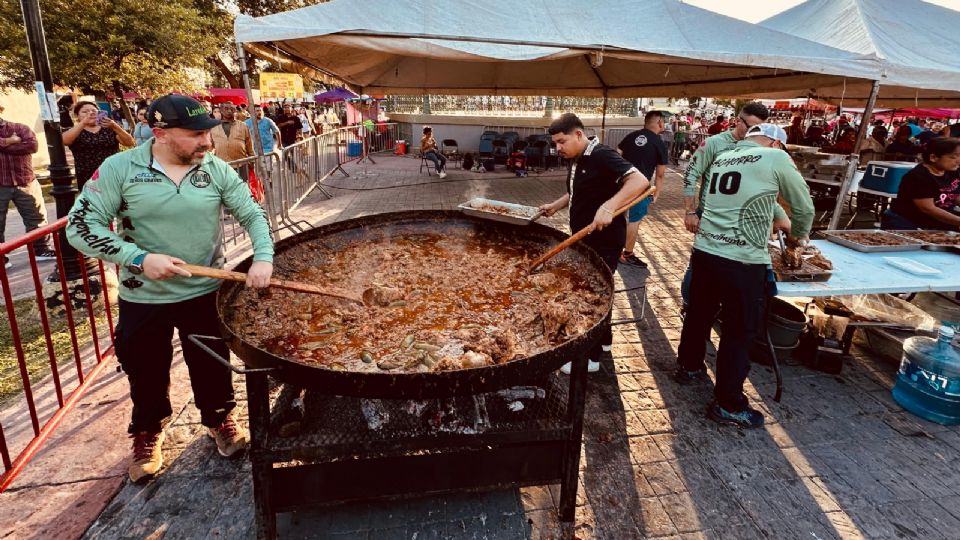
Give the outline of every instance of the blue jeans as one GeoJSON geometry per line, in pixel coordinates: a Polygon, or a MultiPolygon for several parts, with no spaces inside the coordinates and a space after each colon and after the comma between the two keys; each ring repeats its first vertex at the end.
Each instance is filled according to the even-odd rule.
{"type": "Polygon", "coordinates": [[[423,157],[433,162],[435,166],[436,172],[441,172],[444,170],[446,161],[447,161],[446,157],[439,153],[435,151],[431,150],[424,154],[423,157]]]}

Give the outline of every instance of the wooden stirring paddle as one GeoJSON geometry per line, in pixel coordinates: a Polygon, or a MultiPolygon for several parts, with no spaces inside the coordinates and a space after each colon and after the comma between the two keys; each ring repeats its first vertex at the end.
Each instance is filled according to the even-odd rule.
{"type": "MultiPolygon", "coordinates": [[[[579,231],[550,250],[545,254],[537,259],[527,268],[527,272],[531,273],[537,268],[556,255],[580,240],[594,231],[595,227],[592,223],[579,231]]],[[[613,218],[621,214],[626,211],[631,207],[651,195],[656,191],[656,187],[650,187],[649,189],[618,209],[613,214],[613,218]]]]}
{"type": "MultiPolygon", "coordinates": [[[[364,303],[361,297],[344,290],[327,288],[301,282],[273,278],[269,281],[271,287],[327,296],[346,300],[363,305],[364,303]]],[[[247,277],[245,273],[189,264],[178,264],[179,267],[185,269],[195,276],[241,282],[245,282],[247,277]]]]}

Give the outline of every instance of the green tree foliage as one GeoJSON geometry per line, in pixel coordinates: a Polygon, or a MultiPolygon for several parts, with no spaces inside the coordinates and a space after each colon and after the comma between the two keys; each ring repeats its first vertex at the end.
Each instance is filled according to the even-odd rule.
{"type": "MultiPolygon", "coordinates": [[[[209,56],[220,50],[232,29],[232,23],[224,18],[220,9],[198,9],[193,0],[164,0],[160,2],[146,2],[142,0],[41,0],[40,4],[51,67],[55,83],[98,93],[119,88],[138,90],[150,88],[156,92],[195,89],[197,82],[187,68],[207,69],[209,56]]],[[[31,87],[34,81],[19,0],[0,0],[0,69],[0,86],[31,87]]]]}

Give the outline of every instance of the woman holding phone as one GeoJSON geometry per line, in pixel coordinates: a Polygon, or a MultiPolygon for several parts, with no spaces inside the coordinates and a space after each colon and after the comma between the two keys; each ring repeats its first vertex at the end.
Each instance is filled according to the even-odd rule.
{"type": "Polygon", "coordinates": [[[76,118],[76,125],[63,133],[63,141],[71,150],[74,157],[77,186],[80,190],[106,158],[118,152],[121,144],[128,147],[135,146],[134,138],[109,117],[109,113],[100,110],[94,102],[80,101],[73,106],[73,113],[76,118]]]}

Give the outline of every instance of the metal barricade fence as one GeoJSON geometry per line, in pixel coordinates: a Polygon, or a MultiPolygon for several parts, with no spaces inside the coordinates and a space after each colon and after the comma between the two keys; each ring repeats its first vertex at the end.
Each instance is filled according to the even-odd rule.
{"type": "MultiPolygon", "coordinates": [[[[396,140],[400,138],[400,126],[396,123],[378,123],[372,131],[359,126],[340,128],[307,138],[284,148],[264,155],[258,168],[255,156],[229,162],[238,172],[241,178],[250,184],[252,194],[257,198],[258,186],[262,186],[263,198],[257,200],[266,211],[273,234],[285,229],[291,229],[299,232],[309,228],[309,224],[294,219],[290,214],[316,189],[329,198],[333,196],[322,186],[325,179],[338,170],[344,173],[342,165],[349,162],[366,158],[372,153],[393,151],[396,140]]],[[[225,251],[242,245],[248,240],[246,232],[237,222],[225,214],[222,220],[222,241],[225,251]]]]}
{"type": "Polygon", "coordinates": [[[0,458],[4,467],[0,480],[0,493],[9,486],[109,362],[113,356],[114,330],[114,307],[111,301],[108,284],[116,285],[115,269],[106,270],[103,261],[88,260],[78,253],[80,278],[67,282],[59,232],[66,226],[67,218],[63,218],[12,241],[0,244],[0,255],[5,255],[26,246],[28,267],[12,275],[0,265],[0,286],[7,315],[6,330],[0,323],[0,331],[8,330],[11,338],[0,343],[0,445],[0,458]],[[32,242],[51,233],[53,237],[57,264],[53,282],[42,277],[32,242]]]}

